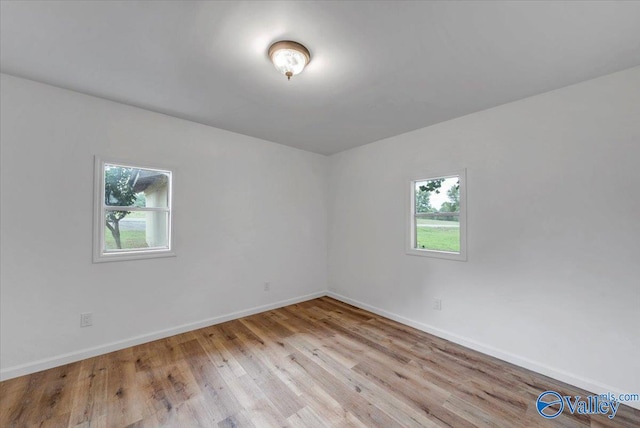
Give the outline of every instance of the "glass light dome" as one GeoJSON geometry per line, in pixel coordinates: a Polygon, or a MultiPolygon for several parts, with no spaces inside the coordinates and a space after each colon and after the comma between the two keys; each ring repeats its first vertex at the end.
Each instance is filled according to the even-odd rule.
{"type": "Polygon", "coordinates": [[[308,50],[302,45],[296,42],[290,41],[280,41],[273,44],[269,49],[269,55],[276,69],[286,76],[289,80],[292,76],[299,74],[310,61],[310,55],[308,50]]]}

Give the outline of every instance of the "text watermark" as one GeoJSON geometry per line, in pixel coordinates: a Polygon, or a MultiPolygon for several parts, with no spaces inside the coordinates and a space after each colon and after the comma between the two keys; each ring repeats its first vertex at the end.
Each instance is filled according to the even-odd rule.
{"type": "Polygon", "coordinates": [[[536,407],[539,414],[543,417],[549,419],[557,418],[566,408],[571,414],[590,415],[606,415],[610,419],[614,418],[622,402],[636,401],[640,401],[640,394],[615,394],[610,392],[601,394],[586,396],[564,396],[555,391],[546,391],[539,395],[536,401],[536,407]]]}

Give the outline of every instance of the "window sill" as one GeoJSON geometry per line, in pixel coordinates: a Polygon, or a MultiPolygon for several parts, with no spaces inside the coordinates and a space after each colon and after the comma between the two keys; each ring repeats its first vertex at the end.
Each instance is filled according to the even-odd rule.
{"type": "Polygon", "coordinates": [[[171,250],[157,250],[159,251],[129,252],[118,252],[96,255],[93,258],[93,263],[113,262],[122,261],[148,259],[171,257],[175,257],[177,256],[175,252],[171,250]]]}
{"type": "Polygon", "coordinates": [[[436,258],[443,259],[461,261],[467,261],[466,253],[464,252],[458,253],[441,251],[429,250],[422,250],[410,248],[406,250],[406,254],[416,256],[436,258]]]}

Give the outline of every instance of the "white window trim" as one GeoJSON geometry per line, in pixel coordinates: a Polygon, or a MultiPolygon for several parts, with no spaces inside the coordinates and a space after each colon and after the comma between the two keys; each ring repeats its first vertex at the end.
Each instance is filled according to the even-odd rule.
{"type": "Polygon", "coordinates": [[[406,242],[406,254],[420,256],[461,261],[467,261],[467,217],[466,184],[466,169],[460,169],[458,170],[450,170],[442,174],[430,172],[423,174],[416,174],[407,182],[408,196],[408,213],[406,217],[407,223],[405,230],[407,231],[406,242]],[[453,177],[458,175],[460,184],[460,212],[459,216],[460,228],[460,253],[415,248],[416,230],[414,217],[415,209],[415,186],[416,182],[426,181],[441,178],[453,177]]]}
{"type": "MultiPolygon", "coordinates": [[[[164,167],[159,167],[139,162],[119,160],[95,156],[94,171],[94,205],[93,262],[96,263],[167,257],[176,257],[173,242],[173,227],[174,211],[172,206],[173,192],[173,185],[175,178],[175,170],[164,167]],[[168,248],[137,249],[118,252],[104,252],[105,227],[104,222],[105,215],[104,192],[105,188],[104,175],[104,164],[128,167],[155,170],[169,173],[171,177],[169,181],[168,198],[169,227],[167,240],[168,248]]],[[[165,208],[159,209],[149,207],[140,207],[135,211],[167,211],[165,208]]],[[[113,205],[108,208],[119,208],[113,205]]],[[[124,209],[129,207],[121,207],[124,209]]]]}

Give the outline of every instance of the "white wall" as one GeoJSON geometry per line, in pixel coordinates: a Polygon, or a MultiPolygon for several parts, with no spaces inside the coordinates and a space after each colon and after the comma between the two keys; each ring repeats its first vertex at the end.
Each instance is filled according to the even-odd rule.
{"type": "Polygon", "coordinates": [[[475,348],[600,393],[599,389],[632,393],[640,390],[640,67],[519,101],[333,155],[329,169],[329,289],[331,294],[475,348]],[[467,168],[468,208],[468,262],[453,261],[405,255],[407,179],[414,173],[467,168]],[[432,299],[442,298],[442,312],[432,310],[432,299]]]}
{"type": "Polygon", "coordinates": [[[18,78],[1,75],[1,224],[1,374],[5,378],[215,322],[234,312],[274,306],[326,290],[326,157],[18,78]],[[174,258],[92,264],[93,158],[95,154],[174,168],[175,244],[178,256],[174,258]],[[80,329],[79,313],[94,313],[94,326],[80,329]],[[271,281],[271,292],[263,291],[263,282],[271,281]]]}
{"type": "Polygon", "coordinates": [[[328,235],[329,293],[426,330],[593,391],[640,392],[640,225],[640,67],[364,146],[326,158],[287,147],[5,75],[1,81],[1,353],[2,377],[9,377],[226,319],[234,316],[326,292],[328,235]],[[93,154],[175,167],[176,258],[92,264],[93,154]],[[405,179],[416,172],[466,167],[468,175],[468,263],[405,255],[405,179]],[[94,312],[94,327],[79,329],[79,313],[94,312]],[[441,313],[431,309],[433,297],[444,299],[441,313]],[[272,292],[262,291],[264,281],[272,281],[272,292]]]}

